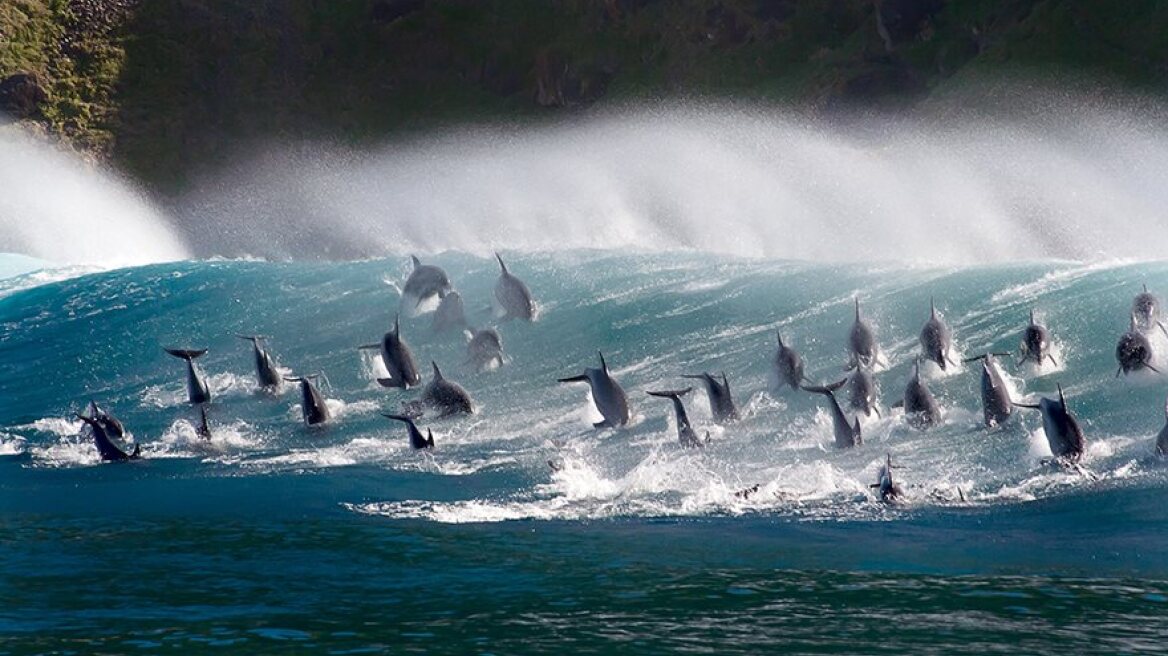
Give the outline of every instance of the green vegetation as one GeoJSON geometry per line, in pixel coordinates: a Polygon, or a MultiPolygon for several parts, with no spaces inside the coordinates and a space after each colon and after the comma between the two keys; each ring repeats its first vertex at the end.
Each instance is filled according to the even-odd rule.
{"type": "Polygon", "coordinates": [[[1168,2],[1146,0],[1109,3],[1068,0],[454,0],[5,0],[0,6],[0,80],[15,73],[33,73],[45,89],[45,99],[28,118],[81,149],[109,158],[133,175],[171,192],[202,167],[212,167],[254,139],[317,137],[358,143],[464,121],[535,120],[599,102],[696,95],[745,97],[827,111],[843,106],[903,106],[954,86],[971,76],[1010,70],[1037,71],[1057,81],[1065,76],[1090,77],[1146,91],[1160,91],[1168,77],[1168,2]]]}

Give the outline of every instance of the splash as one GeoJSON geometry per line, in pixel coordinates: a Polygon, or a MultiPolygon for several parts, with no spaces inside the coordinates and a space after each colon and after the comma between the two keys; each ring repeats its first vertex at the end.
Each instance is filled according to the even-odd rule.
{"type": "Polygon", "coordinates": [[[183,202],[184,228],[202,253],[231,255],[243,253],[297,257],[371,256],[392,252],[458,250],[486,254],[495,249],[556,250],[579,248],[689,249],[743,256],[825,261],[890,261],[959,264],[1052,259],[1157,258],[1168,248],[1168,236],[1159,227],[1167,196],[1168,144],[1153,116],[1097,105],[1073,107],[1062,98],[1042,117],[947,116],[944,121],[873,118],[844,125],[817,123],[778,111],[707,105],[613,111],[549,127],[468,129],[358,153],[323,147],[275,148],[209,181],[183,202]]]}
{"type": "Polygon", "coordinates": [[[184,259],[190,254],[167,220],[140,195],[122,181],[68,153],[13,130],[0,130],[0,233],[0,252],[18,253],[56,264],[85,264],[112,267],[184,259]]]}

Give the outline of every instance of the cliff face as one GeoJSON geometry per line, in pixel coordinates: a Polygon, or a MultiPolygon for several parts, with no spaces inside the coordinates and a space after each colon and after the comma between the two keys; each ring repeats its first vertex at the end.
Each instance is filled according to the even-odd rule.
{"type": "Polygon", "coordinates": [[[305,136],[358,141],[465,120],[532,119],[606,101],[693,95],[747,97],[829,112],[845,106],[904,106],[959,83],[965,74],[1020,68],[1037,74],[1089,76],[1160,93],[1168,78],[1168,2],[1136,0],[1112,3],[1059,0],[447,0],[7,0],[0,5],[0,108],[163,188],[176,190],[193,169],[212,164],[246,140],[305,136]]]}

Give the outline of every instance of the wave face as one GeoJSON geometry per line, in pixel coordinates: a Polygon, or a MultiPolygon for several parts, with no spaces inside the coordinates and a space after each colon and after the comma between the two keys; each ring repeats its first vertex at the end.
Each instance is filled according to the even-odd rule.
{"type": "MultiPolygon", "coordinates": [[[[1168,518],[1162,498],[1168,470],[1152,455],[1154,436],[1164,424],[1164,386],[1157,376],[1114,379],[1113,349],[1139,284],[1168,290],[1168,268],[1161,264],[1036,264],[957,268],[812,264],[695,254],[560,251],[506,253],[511,270],[528,281],[542,307],[538,323],[500,325],[509,362],[494,372],[471,372],[460,337],[431,335],[428,314],[403,319],[403,332],[422,363],[433,359],[472,393],[480,412],[470,418],[428,421],[438,445],[432,453],[411,452],[403,428],[378,416],[418,394],[377,387],[378,364],[356,350],[388,329],[409,264],[406,258],[342,264],[189,262],[103,272],[13,292],[0,299],[4,330],[0,406],[0,504],[11,532],[45,547],[4,565],[4,577],[20,581],[20,602],[0,613],[0,627],[31,626],[45,636],[73,633],[109,647],[126,640],[227,641],[241,652],[276,639],[355,647],[395,636],[410,645],[459,644],[475,635],[509,653],[544,643],[549,624],[597,649],[615,644],[591,618],[627,616],[622,635],[664,647],[683,646],[695,633],[747,652],[758,638],[709,619],[710,612],[789,637],[799,630],[774,605],[812,614],[821,602],[865,611],[825,619],[817,638],[847,628],[891,648],[961,648],[977,632],[978,644],[1026,640],[1036,653],[1124,644],[1160,644],[1163,622],[1141,621],[1164,604],[1168,559],[1161,545],[1168,518]],[[1060,366],[1049,372],[1005,367],[1019,396],[1052,395],[1060,382],[1088,437],[1082,473],[1041,465],[1048,453],[1038,418],[1024,413],[999,430],[981,428],[976,368],[925,372],[944,409],[944,424],[924,434],[907,428],[892,405],[906,379],[931,294],[953,329],[959,355],[1016,350],[1030,308],[1053,330],[1060,366]],[[878,330],[888,365],[878,376],[884,417],[865,420],[863,447],[837,452],[821,397],[769,389],[776,329],[802,352],[814,381],[839,378],[855,295],[878,330]],[[324,371],[335,424],[317,432],[301,427],[293,389],[274,399],[256,392],[249,349],[234,333],[267,333],[278,361],[292,373],[324,371]],[[725,428],[714,425],[700,390],[685,399],[696,429],[711,440],[701,451],[680,449],[669,405],[644,391],[683,385],[679,373],[725,370],[745,418],[725,428]],[[553,382],[595,364],[599,348],[630,395],[635,419],[626,430],[594,430],[584,387],[553,382]],[[69,413],[96,397],[123,419],[147,458],[138,464],[101,465],[69,413]],[[215,394],[212,444],[198,440],[185,399],[182,362],[163,354],[161,346],[209,347],[200,362],[215,394]],[[902,507],[880,505],[868,489],[886,452],[893,455],[907,498],[902,507]],[[150,579],[215,601],[199,608],[150,586],[150,579]],[[1111,622],[1118,634],[1046,628],[1079,621],[1111,622]],[[64,567],[74,574],[68,592],[46,582],[64,567]],[[303,574],[285,589],[265,580],[303,574]],[[113,592],[121,567],[137,574],[113,592]],[[492,617],[480,635],[465,622],[492,617]],[[356,633],[330,637],[338,622],[356,633]],[[108,613],[111,594],[126,604],[108,613]]],[[[484,324],[498,266],[487,257],[451,252],[430,259],[448,270],[474,322],[484,324]]],[[[1168,353],[1168,339],[1154,338],[1161,359],[1168,353]]]]}

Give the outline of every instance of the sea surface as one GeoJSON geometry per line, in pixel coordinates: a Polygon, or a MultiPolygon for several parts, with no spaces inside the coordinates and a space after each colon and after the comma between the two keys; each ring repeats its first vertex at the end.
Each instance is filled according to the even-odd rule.
{"type": "MultiPolygon", "coordinates": [[[[683,252],[648,254],[616,250],[505,251],[510,270],[528,283],[541,308],[536,323],[498,322],[490,303],[499,268],[492,257],[449,251],[422,258],[447,270],[475,325],[498,325],[508,359],[499,369],[480,373],[467,365],[463,335],[433,333],[428,307],[399,307],[409,256],[343,263],[194,260],[119,269],[44,269],[0,279],[0,654],[60,653],[675,653],[1036,654],[1164,652],[1168,636],[1168,466],[1154,455],[1155,436],[1165,423],[1166,379],[1151,372],[1117,378],[1114,348],[1141,284],[1168,293],[1168,263],[1050,261],[953,267],[872,264],[831,265],[683,252]],[[989,351],[1016,353],[1031,308],[1052,333],[1057,366],[1016,365],[1016,356],[1001,358],[1015,397],[1055,396],[1060,383],[1088,438],[1080,469],[1052,466],[1039,415],[1025,410],[993,431],[981,426],[979,365],[923,369],[944,410],[943,424],[926,432],[909,429],[895,404],[911,370],[931,297],[954,332],[957,360],[989,351]],[[776,387],[771,372],[778,332],[805,357],[808,378],[828,383],[842,377],[855,297],[878,332],[884,360],[878,371],[882,416],[862,417],[864,445],[837,451],[823,397],[776,387]],[[381,388],[378,357],[356,347],[379,340],[401,310],[402,331],[428,378],[431,359],[472,394],[478,413],[464,418],[419,420],[436,435],[433,452],[412,452],[403,426],[381,417],[420,393],[381,388]],[[304,427],[294,387],[274,396],[257,389],[249,345],[235,334],[269,334],[272,353],[289,375],[321,372],[334,421],[322,430],[304,427]],[[684,399],[705,449],[681,449],[670,404],[644,392],[689,386],[681,373],[726,372],[744,418],[726,427],[713,423],[703,389],[684,399]],[[555,382],[597,364],[599,350],[629,395],[634,419],[626,429],[597,429],[586,385],[555,382]],[[120,417],[145,456],[139,462],[102,464],[74,416],[92,398],[120,417]],[[210,444],[196,436],[182,365],[162,347],[209,348],[198,362],[213,389],[210,444]],[[881,504],[870,488],[889,453],[905,502],[881,504]]],[[[1158,364],[1168,371],[1168,337],[1152,334],[1158,364]]],[[[12,260],[0,271],[23,272],[41,263],[12,260]]]]}

